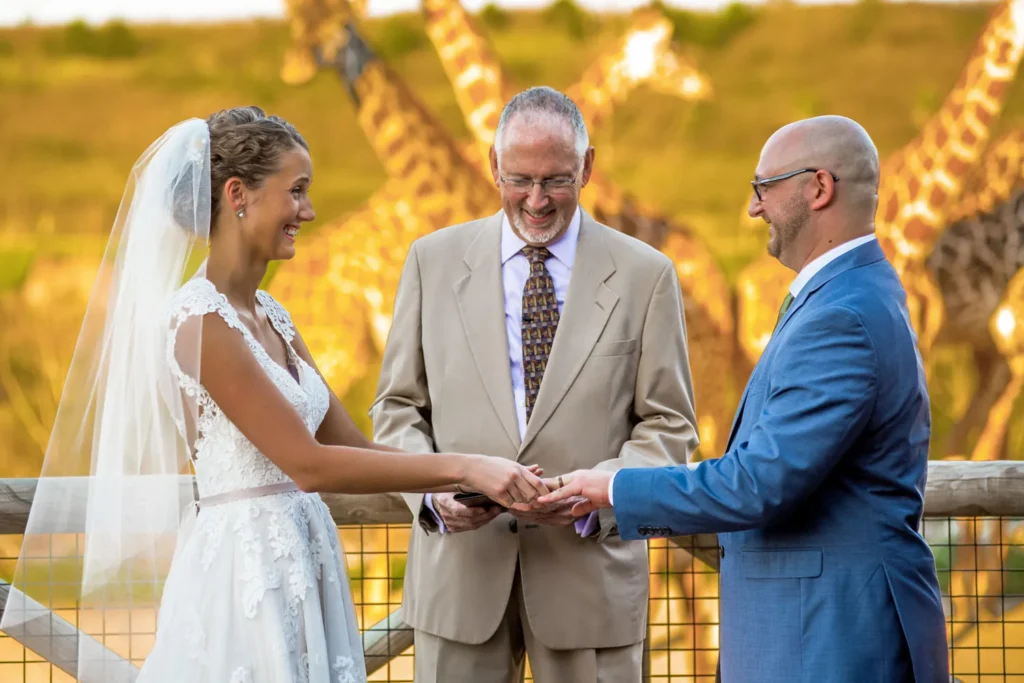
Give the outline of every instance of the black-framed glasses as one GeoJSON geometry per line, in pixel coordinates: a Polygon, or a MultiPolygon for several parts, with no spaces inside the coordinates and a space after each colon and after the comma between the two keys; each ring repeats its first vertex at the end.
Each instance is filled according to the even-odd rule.
{"type": "MultiPolygon", "coordinates": [[[[758,201],[764,201],[761,193],[761,189],[769,184],[774,183],[805,173],[815,173],[825,169],[811,168],[802,168],[793,171],[758,180],[757,179],[750,181],[758,201]]],[[[834,181],[838,182],[839,178],[833,173],[827,171],[834,181]]]]}
{"type": "Polygon", "coordinates": [[[517,192],[528,192],[532,190],[533,185],[539,184],[542,190],[546,193],[563,191],[574,185],[576,181],[576,176],[564,176],[549,178],[542,180],[535,180],[530,178],[518,177],[509,178],[499,175],[501,182],[517,192]]]}

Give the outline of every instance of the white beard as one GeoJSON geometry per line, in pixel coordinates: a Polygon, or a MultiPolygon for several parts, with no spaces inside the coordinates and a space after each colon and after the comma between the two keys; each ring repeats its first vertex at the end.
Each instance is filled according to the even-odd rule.
{"type": "Polygon", "coordinates": [[[538,230],[528,227],[522,219],[521,214],[517,212],[514,217],[513,222],[517,230],[522,236],[527,237],[529,242],[535,244],[546,244],[552,241],[559,233],[562,227],[562,220],[557,220],[548,228],[544,230],[538,230]]]}

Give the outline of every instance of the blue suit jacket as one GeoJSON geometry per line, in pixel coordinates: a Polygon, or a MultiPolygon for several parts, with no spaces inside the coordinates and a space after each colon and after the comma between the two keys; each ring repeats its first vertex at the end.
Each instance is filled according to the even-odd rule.
{"type": "Polygon", "coordinates": [[[623,539],[715,532],[721,533],[721,667],[723,683],[887,683],[892,682],[949,683],[945,624],[933,555],[918,530],[922,517],[930,427],[929,401],[922,364],[900,281],[875,240],[842,255],[815,275],[792,303],[747,383],[724,456],[689,468],[622,469],[613,484],[614,511],[623,539]]]}

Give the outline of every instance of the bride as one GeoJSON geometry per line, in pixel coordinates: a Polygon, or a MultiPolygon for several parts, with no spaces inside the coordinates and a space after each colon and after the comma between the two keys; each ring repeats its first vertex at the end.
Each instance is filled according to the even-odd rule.
{"type": "Polygon", "coordinates": [[[108,245],[69,371],[0,629],[21,640],[39,636],[39,625],[58,605],[53,577],[71,573],[82,630],[72,662],[61,666],[83,681],[158,683],[354,683],[366,680],[361,643],[336,526],[318,491],[347,493],[481,491],[507,506],[524,506],[546,490],[537,468],[479,455],[404,453],[366,440],[326,384],[287,311],[259,286],[271,261],[292,258],[300,225],[315,218],[309,196],[313,168],[306,143],[292,125],[253,106],[182,122],[166,132],[136,163],[108,245]],[[155,642],[139,673],[131,662],[139,653],[124,650],[96,614],[135,613],[159,605],[155,642]],[[208,242],[208,256],[182,286],[188,270],[208,242]],[[194,499],[190,470],[194,470],[199,499],[194,499]]]}

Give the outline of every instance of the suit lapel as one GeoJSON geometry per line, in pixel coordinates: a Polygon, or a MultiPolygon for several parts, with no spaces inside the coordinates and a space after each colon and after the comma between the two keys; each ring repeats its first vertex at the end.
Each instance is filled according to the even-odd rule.
{"type": "Polygon", "coordinates": [[[464,262],[470,271],[453,285],[463,327],[475,364],[493,408],[514,447],[518,450],[520,441],[510,374],[500,257],[501,212],[485,222],[464,256],[464,262]]]}
{"type": "Polygon", "coordinates": [[[600,233],[600,227],[583,211],[575,260],[563,309],[535,405],[525,433],[520,453],[529,445],[563,399],[584,365],[601,334],[619,298],[604,282],[616,271],[610,252],[600,233]]]}
{"type": "Polygon", "coordinates": [[[737,431],[740,424],[749,390],[755,374],[760,366],[760,362],[764,357],[763,351],[758,363],[752,371],[738,405],[726,444],[725,451],[728,452],[731,447],[737,431]]]}
{"type": "Polygon", "coordinates": [[[769,342],[752,372],[739,403],[726,445],[726,452],[732,447],[732,443],[740,424],[751,384],[770,348],[789,321],[816,291],[843,272],[879,261],[885,258],[878,241],[870,241],[847,252],[825,265],[804,287],[792,303],[779,323],[769,342]]]}
{"type": "Polygon", "coordinates": [[[794,300],[779,323],[778,327],[769,344],[779,335],[789,321],[814,293],[838,275],[849,270],[877,262],[886,258],[879,244],[876,240],[861,245],[841,255],[827,264],[817,273],[810,280],[794,300]]]}

